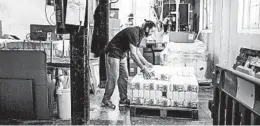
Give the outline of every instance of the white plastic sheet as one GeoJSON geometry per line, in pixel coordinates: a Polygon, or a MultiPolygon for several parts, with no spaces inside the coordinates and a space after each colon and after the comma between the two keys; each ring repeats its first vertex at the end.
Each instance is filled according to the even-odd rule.
{"type": "Polygon", "coordinates": [[[164,51],[162,51],[160,55],[161,60],[161,65],[166,66],[183,66],[194,67],[195,71],[195,74],[198,80],[201,81],[206,80],[205,75],[207,67],[207,63],[208,55],[207,48],[205,44],[203,42],[196,40],[195,43],[176,43],[170,42],[167,46],[164,51]]]}

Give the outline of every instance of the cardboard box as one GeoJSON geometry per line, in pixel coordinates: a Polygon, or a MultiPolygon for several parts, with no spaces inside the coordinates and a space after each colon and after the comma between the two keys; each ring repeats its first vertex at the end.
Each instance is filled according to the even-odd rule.
{"type": "Polygon", "coordinates": [[[170,32],[169,36],[169,40],[170,42],[181,43],[194,43],[195,35],[196,34],[184,32],[170,32]]]}

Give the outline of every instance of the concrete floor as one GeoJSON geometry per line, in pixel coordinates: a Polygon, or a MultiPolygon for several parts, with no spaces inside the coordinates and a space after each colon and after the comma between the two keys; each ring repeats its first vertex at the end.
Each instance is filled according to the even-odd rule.
{"type": "MultiPolygon", "coordinates": [[[[116,110],[111,110],[101,107],[101,100],[103,96],[104,90],[105,89],[98,89],[96,93],[96,95],[91,95],[90,97],[91,101],[90,108],[90,124],[93,125],[212,125],[212,120],[210,117],[211,113],[208,108],[208,100],[213,98],[212,97],[212,88],[210,87],[204,88],[206,87],[200,87],[199,98],[199,120],[195,121],[191,119],[185,119],[169,118],[165,119],[159,118],[154,118],[134,117],[130,117],[130,111],[128,110],[124,112],[120,112],[118,108],[118,103],[119,99],[118,92],[117,86],[116,89],[112,97],[112,99],[113,103],[117,105],[117,106],[116,110]]],[[[5,125],[39,125],[69,125],[71,124],[70,120],[62,120],[56,119],[44,121],[26,121],[11,119],[7,120],[0,120],[0,124],[5,125]]]]}

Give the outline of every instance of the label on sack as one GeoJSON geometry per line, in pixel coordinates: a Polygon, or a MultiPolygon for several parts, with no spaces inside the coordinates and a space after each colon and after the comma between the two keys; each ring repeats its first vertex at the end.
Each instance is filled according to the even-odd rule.
{"type": "Polygon", "coordinates": [[[131,89],[135,89],[140,90],[141,89],[140,85],[142,85],[138,82],[134,83],[132,83],[131,88],[131,89]]]}
{"type": "Polygon", "coordinates": [[[177,107],[184,107],[183,102],[184,101],[177,101],[177,107]]]}
{"type": "Polygon", "coordinates": [[[163,98],[161,98],[156,101],[158,101],[158,105],[161,106],[166,107],[168,103],[167,104],[167,99],[163,98]]]}
{"type": "Polygon", "coordinates": [[[171,100],[171,106],[173,107],[177,107],[177,101],[175,100],[171,100]]]}
{"type": "Polygon", "coordinates": [[[156,105],[154,103],[154,99],[144,99],[144,105],[151,105],[149,106],[156,105]]]}
{"type": "Polygon", "coordinates": [[[198,107],[198,103],[196,102],[191,102],[190,104],[190,108],[196,109],[198,107]]]}
{"type": "Polygon", "coordinates": [[[192,102],[185,100],[183,102],[183,107],[188,108],[190,108],[190,103],[192,102]]]}
{"type": "Polygon", "coordinates": [[[140,105],[141,103],[141,99],[137,97],[133,97],[135,98],[132,98],[132,100],[131,104],[133,104],[140,105]]]}
{"type": "Polygon", "coordinates": [[[194,92],[198,92],[198,86],[196,85],[191,85],[191,91],[194,92]]]}

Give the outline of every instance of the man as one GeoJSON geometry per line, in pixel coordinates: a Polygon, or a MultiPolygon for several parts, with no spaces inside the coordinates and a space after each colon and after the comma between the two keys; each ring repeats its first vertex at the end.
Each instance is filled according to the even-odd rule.
{"type": "Polygon", "coordinates": [[[141,69],[141,71],[146,79],[150,78],[152,74],[147,69],[147,67],[152,67],[152,64],[147,61],[142,55],[138,48],[141,44],[144,45],[147,37],[151,35],[156,26],[155,25],[152,21],[145,21],[145,22],[142,27],[130,27],[126,28],[118,33],[109,43],[105,50],[106,50],[106,57],[107,79],[107,83],[105,89],[105,93],[102,101],[102,105],[105,107],[112,108],[110,109],[115,109],[115,105],[110,101],[112,94],[113,94],[116,83],[118,83],[120,98],[119,104],[124,105],[130,105],[130,101],[127,97],[127,87],[128,79],[127,60],[126,56],[127,56],[128,51],[130,51],[131,56],[135,62],[141,69]]]}

